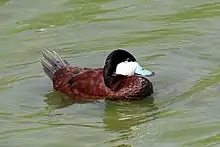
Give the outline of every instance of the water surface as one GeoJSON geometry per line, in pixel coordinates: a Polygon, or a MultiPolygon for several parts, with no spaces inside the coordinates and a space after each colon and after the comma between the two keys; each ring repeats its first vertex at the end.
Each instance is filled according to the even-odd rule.
{"type": "Polygon", "coordinates": [[[96,0],[65,0],[61,1],[55,0],[0,0],[0,46],[1,50],[0,73],[0,146],[9,147],[14,146],[31,147],[85,147],[97,146],[104,147],[143,147],[147,146],[158,147],[185,147],[220,146],[220,119],[219,115],[220,66],[220,40],[220,2],[216,0],[181,0],[177,1],[173,0],[108,0],[104,1],[96,0]],[[133,54],[145,68],[150,69],[156,72],[156,76],[150,79],[153,83],[155,92],[152,97],[136,102],[117,102],[103,101],[91,103],[71,103],[64,95],[54,92],[50,81],[43,73],[39,60],[42,50],[48,49],[56,51],[68,60],[71,64],[90,67],[102,67],[105,59],[109,52],[117,48],[125,48],[133,54]]]}

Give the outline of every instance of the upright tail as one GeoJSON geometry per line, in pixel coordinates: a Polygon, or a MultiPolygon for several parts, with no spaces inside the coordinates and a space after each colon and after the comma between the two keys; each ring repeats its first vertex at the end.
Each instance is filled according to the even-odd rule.
{"type": "Polygon", "coordinates": [[[57,71],[69,65],[69,63],[65,60],[60,57],[55,51],[50,52],[50,51],[47,50],[42,52],[43,57],[41,58],[40,58],[42,66],[43,66],[43,69],[46,75],[52,80],[53,76],[55,73],[57,71]]]}

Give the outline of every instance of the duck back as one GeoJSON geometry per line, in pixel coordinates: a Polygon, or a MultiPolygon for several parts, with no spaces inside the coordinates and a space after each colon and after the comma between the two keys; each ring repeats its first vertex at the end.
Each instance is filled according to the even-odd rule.
{"type": "Polygon", "coordinates": [[[61,92],[68,94],[71,97],[77,99],[104,99],[104,98],[112,95],[112,90],[105,86],[103,75],[103,69],[96,69],[84,70],[84,72],[81,68],[75,67],[70,67],[61,70],[55,73],[53,80],[54,89],[61,92]],[[80,73],[78,74],[74,74],[72,73],[79,69],[80,69],[80,73]]]}

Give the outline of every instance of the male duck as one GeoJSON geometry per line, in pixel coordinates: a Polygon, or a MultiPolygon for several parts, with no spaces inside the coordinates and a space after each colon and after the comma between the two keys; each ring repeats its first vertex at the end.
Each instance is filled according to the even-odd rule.
{"type": "Polygon", "coordinates": [[[42,66],[44,71],[47,75],[53,82],[53,86],[55,90],[63,93],[75,100],[79,100],[108,99],[117,100],[124,99],[131,100],[140,99],[150,95],[153,93],[153,88],[152,83],[145,77],[154,75],[154,73],[148,70],[144,70],[138,63],[133,55],[126,51],[121,49],[118,49],[111,52],[108,56],[105,62],[104,68],[87,68],[72,66],[65,60],[59,56],[56,52],[45,51],[42,53],[43,57],[41,59],[42,66]]]}

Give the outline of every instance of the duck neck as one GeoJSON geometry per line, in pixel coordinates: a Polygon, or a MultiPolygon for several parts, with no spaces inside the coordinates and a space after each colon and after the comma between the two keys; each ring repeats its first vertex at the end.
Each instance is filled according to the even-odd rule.
{"type": "Polygon", "coordinates": [[[112,67],[107,67],[105,64],[103,72],[104,81],[105,85],[109,88],[111,88],[111,84],[113,80],[113,71],[112,67]]]}

